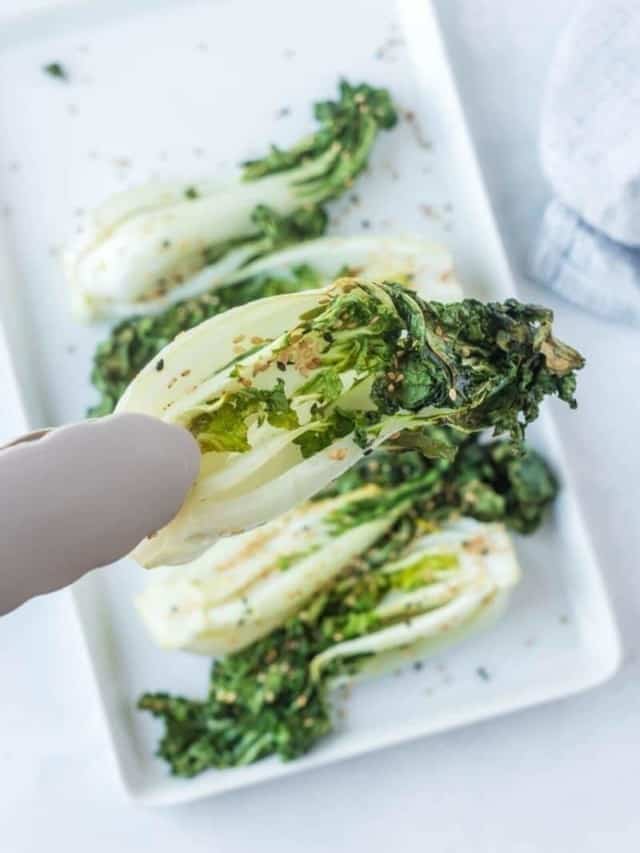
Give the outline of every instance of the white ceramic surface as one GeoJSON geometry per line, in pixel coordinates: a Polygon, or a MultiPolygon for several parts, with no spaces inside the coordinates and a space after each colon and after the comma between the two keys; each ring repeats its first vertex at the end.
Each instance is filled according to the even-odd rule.
{"type": "MultiPolygon", "coordinates": [[[[602,603],[597,575],[584,559],[577,559],[576,547],[583,539],[569,495],[565,491],[564,504],[557,519],[565,541],[562,545],[550,538],[536,546],[537,557],[525,554],[524,561],[530,577],[513,609],[514,617],[504,623],[486,639],[487,646],[474,646],[473,653],[483,665],[492,665],[501,676],[492,680],[489,700],[484,693],[480,701],[475,666],[469,662],[469,650],[459,649],[460,653],[448,655],[443,665],[455,672],[455,677],[442,675],[438,689],[431,694],[427,702],[423,694],[429,685],[414,687],[404,683],[411,678],[415,685],[417,676],[408,673],[395,683],[404,685],[401,691],[382,682],[358,689],[363,698],[351,703],[348,730],[338,736],[324,748],[326,758],[309,759],[309,764],[339,756],[330,754],[337,747],[340,755],[374,745],[366,736],[367,729],[374,734],[374,742],[388,742],[424,731],[445,727],[452,724],[569,691],[603,677],[610,669],[615,659],[615,640],[610,633],[607,638],[608,622],[606,607],[602,603]],[[420,703],[411,704],[418,723],[398,726],[398,713],[403,717],[409,704],[407,693],[419,692],[420,703]],[[391,703],[391,717],[374,720],[365,718],[375,698],[377,708],[386,713],[384,705],[391,703]],[[520,646],[534,650],[528,654],[517,646],[515,630],[525,633],[534,627],[545,637],[540,642],[538,637],[520,637],[520,646]],[[604,617],[605,633],[594,636],[593,629],[588,623],[593,617],[602,629],[604,617]],[[551,599],[553,595],[555,624],[551,624],[551,599]],[[544,687],[543,693],[531,689],[532,685],[544,687]],[[345,738],[351,738],[351,748],[345,744],[345,738]],[[360,701],[365,716],[361,723],[360,701]],[[387,735],[381,734],[380,729],[386,729],[387,735]],[[532,638],[535,643],[526,646],[532,638]],[[510,650],[505,658],[505,648],[510,650]]],[[[439,55],[439,46],[430,27],[421,33],[421,22],[413,21],[412,34],[427,75],[421,107],[417,103],[416,89],[409,87],[409,79],[404,76],[401,59],[370,66],[364,64],[364,59],[352,45],[345,44],[343,55],[338,52],[339,45],[332,45],[336,64],[340,55],[346,57],[341,66],[347,74],[351,71],[388,83],[416,113],[422,112],[430,123],[429,136],[434,142],[433,151],[426,151],[419,146],[409,147],[414,140],[412,134],[405,133],[406,152],[394,153],[400,134],[391,136],[381,145],[372,176],[358,188],[362,197],[367,199],[367,216],[373,223],[382,225],[382,218],[388,216],[385,206],[386,185],[381,177],[387,167],[381,157],[400,156],[398,172],[406,166],[415,176],[418,158],[424,158],[425,164],[418,168],[431,169],[424,177],[424,186],[420,183],[420,196],[424,193],[438,213],[444,213],[444,204],[450,199],[454,206],[454,226],[450,234],[461,269],[466,278],[472,276],[486,286],[492,281],[508,281],[477,179],[473,162],[469,157],[447,74],[446,66],[439,55]],[[448,195],[444,194],[443,185],[448,184],[448,195]]],[[[36,323],[43,323],[34,339],[47,344],[35,348],[33,362],[34,374],[41,379],[41,388],[52,389],[46,394],[34,395],[43,400],[47,418],[77,417],[88,391],[79,378],[85,374],[86,352],[69,353],[70,362],[63,361],[62,337],[52,333],[50,329],[70,331],[64,320],[64,304],[57,275],[49,259],[34,258],[33,239],[20,241],[20,236],[28,237],[36,222],[39,236],[69,227],[68,208],[62,207],[61,200],[68,205],[67,188],[61,175],[66,173],[68,165],[52,175],[49,170],[56,152],[64,158],[66,136],[63,122],[56,116],[64,139],[56,146],[56,123],[51,121],[52,139],[47,140],[46,151],[37,135],[33,136],[32,121],[7,122],[8,132],[2,139],[8,152],[12,150],[8,142],[13,139],[18,151],[25,151],[28,131],[34,141],[33,160],[29,161],[29,175],[25,185],[16,183],[15,193],[18,203],[12,216],[15,223],[14,237],[19,265],[23,268],[28,289],[27,298],[33,300],[32,282],[37,281],[46,286],[47,311],[36,315],[36,323]],[[40,191],[43,177],[47,179],[49,191],[44,205],[40,191]],[[68,386],[79,387],[75,399],[68,393],[68,386]],[[58,178],[63,185],[56,190],[52,185],[58,178]],[[45,156],[38,172],[39,155],[45,156]],[[51,316],[61,317],[53,326],[51,316]],[[70,376],[79,377],[70,383],[70,376]],[[45,351],[50,346],[59,348],[45,351]],[[47,330],[46,338],[41,332],[47,330]]],[[[409,177],[402,190],[402,174],[393,189],[399,200],[398,226],[427,227],[436,235],[442,226],[422,209],[416,213],[415,197],[417,182],[409,177]],[[414,201],[411,209],[408,201],[401,203],[402,198],[414,201]]],[[[134,786],[148,798],[162,799],[175,794],[164,787],[161,777],[153,778],[151,770],[144,760],[128,772],[134,786]],[[138,775],[139,767],[143,767],[142,776],[138,775]]],[[[130,715],[125,707],[130,695],[121,693],[123,682],[112,683],[106,677],[102,682],[110,685],[108,692],[114,694],[112,704],[116,709],[116,727],[121,729],[121,741],[129,755],[130,715]]],[[[297,94],[295,104],[306,108],[309,92],[313,90],[313,77],[323,65],[316,54],[303,81],[286,76],[280,86],[288,92],[295,82],[297,94]]],[[[81,189],[83,193],[98,192],[93,188],[100,183],[102,193],[114,186],[114,175],[109,178],[102,173],[107,167],[93,167],[100,177],[93,175],[94,183],[89,180],[91,167],[84,175],[75,192],[71,183],[73,204],[77,198],[85,202],[87,195],[73,195],[81,189]]],[[[118,578],[125,575],[131,581],[131,566],[126,566],[90,583],[86,598],[93,600],[103,581],[108,588],[119,586],[118,578]]],[[[380,37],[384,31],[375,29],[375,15],[367,23],[367,41],[362,49],[370,57],[371,45],[380,43],[373,37],[380,37]]],[[[182,148],[188,145],[183,139],[173,143],[177,152],[175,160],[177,170],[188,169],[189,163],[182,148]]],[[[189,667],[179,658],[180,674],[177,662],[171,664],[173,684],[177,686],[189,667]]],[[[11,55],[12,61],[27,63],[32,62],[33,53],[25,53],[23,41],[20,48],[11,55]]],[[[127,672],[135,678],[148,671],[150,660],[142,660],[136,676],[136,661],[131,662],[127,672]]],[[[50,96],[48,89],[35,104],[37,114],[46,113],[50,96]]],[[[317,88],[318,95],[330,88],[336,71],[332,67],[330,82],[325,75],[317,88]]],[[[77,111],[70,110],[69,118],[79,122],[83,114],[82,103],[78,94],[77,111]]],[[[126,630],[132,630],[133,626],[121,606],[114,608],[112,619],[122,612],[126,630]]],[[[1,106],[14,109],[12,116],[19,115],[17,103],[0,96],[1,106]]],[[[98,117],[92,112],[91,132],[97,127],[103,140],[109,128],[96,125],[98,117]]],[[[127,100],[114,80],[112,98],[127,100]]],[[[75,345],[90,348],[91,338],[81,339],[71,338],[75,345]]],[[[165,686],[165,682],[155,685],[141,684],[134,681],[129,683],[134,692],[142,686],[165,686]]],[[[101,28],[99,41],[107,38],[110,29],[106,25],[101,28]]],[[[311,64],[314,40],[304,54],[311,64]]],[[[88,619],[93,629],[103,624],[101,617],[96,620],[88,619]]],[[[146,158],[151,144],[147,139],[146,148],[140,143],[142,152],[146,158]]],[[[260,128],[268,126],[265,115],[257,123],[260,128]]],[[[96,88],[87,82],[87,89],[92,88],[91,100],[93,104],[96,88]]],[[[388,28],[385,13],[377,23],[388,28]]],[[[352,221],[358,222],[359,211],[351,211],[352,221]]],[[[208,5],[207,14],[221,11],[208,5]]],[[[125,635],[116,630],[115,635],[123,642],[125,635]]],[[[86,600],[83,609],[85,616],[90,616],[86,600]]],[[[75,155],[81,161],[80,142],[75,155]]],[[[126,22],[130,29],[135,26],[132,18],[126,22]]],[[[29,96],[41,97],[28,87],[29,96]]],[[[83,133],[73,130],[73,140],[83,133]]],[[[269,766],[267,774],[280,769],[269,766]]],[[[135,104],[135,86],[130,97],[135,104]]],[[[208,781],[207,790],[217,787],[208,781]]],[[[280,123],[274,126],[274,134],[279,131],[280,123]]],[[[218,140],[221,144],[227,140],[225,128],[225,137],[218,140]]],[[[14,171],[16,182],[21,170],[14,171]]],[[[102,69],[106,73],[107,65],[104,59],[102,69]]],[[[34,85],[35,90],[41,82],[38,78],[34,85]]],[[[300,118],[300,128],[304,125],[305,118],[300,118]]],[[[37,38],[28,47],[39,44],[37,38]]],[[[265,764],[259,776],[265,776],[265,764]]],[[[21,91],[21,101],[25,96],[24,87],[21,91]]],[[[439,671],[436,666],[434,673],[435,680],[439,671]]],[[[174,165],[172,148],[170,164],[174,165]]],[[[115,165],[116,171],[126,167],[115,165]]],[[[38,416],[34,415],[31,420],[38,421],[38,416]]],[[[274,112],[279,104],[273,103],[274,112]]],[[[16,80],[13,74],[7,79],[16,80]]],[[[219,779],[223,774],[213,774],[219,779]]],[[[196,675],[202,679],[201,671],[196,675]]],[[[134,660],[137,654],[133,649],[134,660]]]]}

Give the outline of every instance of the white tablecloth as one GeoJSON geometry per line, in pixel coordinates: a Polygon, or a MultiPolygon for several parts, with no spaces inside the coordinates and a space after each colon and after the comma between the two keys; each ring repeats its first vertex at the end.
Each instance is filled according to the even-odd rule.
{"type": "MultiPolygon", "coordinates": [[[[69,605],[63,596],[33,603],[0,622],[0,849],[12,853],[91,851],[95,853],[253,851],[364,851],[376,853],[393,849],[439,853],[597,853],[636,853],[640,848],[640,811],[637,806],[640,732],[640,664],[638,660],[640,581],[640,522],[638,503],[640,478],[639,401],[640,343],[637,332],[599,321],[531,287],[525,295],[553,305],[562,334],[589,355],[589,366],[580,380],[580,417],[559,411],[559,421],[595,543],[603,565],[625,644],[625,661],[619,674],[605,686],[568,700],[209,801],[162,811],[145,811],[127,804],[119,787],[69,605]]],[[[535,4],[505,0],[441,0],[440,5],[452,59],[502,232],[517,271],[521,269],[546,197],[536,155],[537,118],[545,71],[558,33],[574,0],[539,0],[535,4]]],[[[47,0],[0,0],[0,15],[47,4],[47,0]]],[[[0,440],[17,428],[0,403],[0,440]]],[[[4,369],[0,352],[0,388],[4,369]]]]}

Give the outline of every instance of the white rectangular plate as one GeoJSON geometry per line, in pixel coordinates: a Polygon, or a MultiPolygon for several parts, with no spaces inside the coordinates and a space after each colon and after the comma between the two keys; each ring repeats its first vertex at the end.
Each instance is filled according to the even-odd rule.
{"type": "MultiPolygon", "coordinates": [[[[58,258],[61,245],[82,221],[82,215],[106,195],[154,175],[190,178],[222,171],[246,157],[262,153],[268,140],[286,144],[311,127],[310,102],[334,96],[338,77],[388,86],[402,111],[398,128],[381,136],[369,169],[348,197],[333,206],[333,233],[415,231],[449,243],[468,294],[500,299],[513,293],[513,285],[477,166],[434,15],[428,3],[408,0],[396,8],[387,1],[306,3],[295,0],[204,2],[113,2],[77,4],[13,22],[0,36],[0,186],[3,206],[2,305],[6,336],[28,422],[51,425],[81,418],[93,396],[87,377],[98,332],[72,323],[58,258]],[[44,75],[42,65],[57,60],[70,70],[68,84],[44,75]]],[[[144,583],[143,573],[129,561],[90,575],[73,592],[125,785],[136,799],[155,804],[180,801],[239,787],[566,695],[597,683],[614,673],[619,657],[618,639],[599,574],[552,424],[546,414],[530,434],[558,471],[564,488],[553,517],[537,536],[517,542],[525,575],[505,617],[496,628],[413,669],[356,687],[335,732],[305,758],[285,765],[271,759],[247,768],[209,772],[189,781],[171,778],[153,753],[160,726],[133,708],[140,692],[161,689],[203,696],[207,686],[209,661],[153,648],[133,613],[131,596],[144,583]]]]}

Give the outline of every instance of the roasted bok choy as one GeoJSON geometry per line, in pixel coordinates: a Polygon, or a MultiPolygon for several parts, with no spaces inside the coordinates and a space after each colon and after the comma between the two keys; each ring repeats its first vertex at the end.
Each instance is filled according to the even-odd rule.
{"type": "Polygon", "coordinates": [[[203,450],[200,475],[175,520],[139,545],[132,555],[147,567],[188,562],[204,551],[219,535],[243,531],[278,516],[311,496],[392,434],[429,425],[449,425],[467,433],[490,428],[520,441],[527,423],[537,417],[539,404],[546,395],[556,394],[574,407],[575,373],[584,361],[576,351],[552,337],[552,312],[512,300],[486,304],[469,299],[449,304],[427,301],[400,285],[340,279],[329,288],[260,300],[218,316],[181,335],[136,377],[121,399],[117,410],[147,413],[189,428],[203,450]]]}
{"type": "Polygon", "coordinates": [[[138,315],[122,320],[97,347],[91,378],[102,398],[88,413],[97,417],[111,413],[124,390],[142,368],[179,334],[222,312],[261,298],[327,286],[339,275],[347,273],[369,280],[385,280],[402,281],[414,287],[423,298],[450,302],[462,297],[461,289],[455,277],[451,255],[445,247],[418,237],[371,236],[321,238],[272,254],[239,270],[220,287],[174,304],[154,316],[138,315]]]}
{"type": "Polygon", "coordinates": [[[498,614],[520,573],[504,525],[529,532],[536,528],[556,493],[556,481],[542,459],[532,451],[516,452],[506,441],[484,444],[436,429],[432,444],[452,443],[459,448],[456,458],[429,460],[416,451],[379,451],[356,465],[321,497],[279,521],[229,543],[215,545],[198,562],[179,569],[160,570],[137,602],[154,639],[166,645],[205,652],[227,648],[239,649],[213,662],[208,696],[203,701],[154,692],[142,696],[139,706],[162,719],[166,727],[158,750],[176,775],[191,776],[210,767],[236,767],[275,753],[287,761],[309,750],[333,725],[329,691],[339,683],[385,671],[466,636],[498,614]],[[277,618],[283,620],[264,637],[244,644],[277,618]],[[286,587],[299,594],[279,603],[274,593],[286,587]],[[331,540],[337,564],[328,571],[331,540]],[[305,522],[318,527],[318,532],[305,531],[305,522]],[[351,542],[350,557],[340,540],[351,542]]]}
{"type": "Polygon", "coordinates": [[[396,561],[386,564],[376,576],[377,600],[369,609],[335,622],[332,645],[315,656],[310,662],[310,678],[316,682],[324,671],[339,681],[369,671],[378,673],[399,660],[399,651],[405,659],[426,653],[445,641],[458,637],[500,610],[510,589],[517,583],[520,574],[514,550],[504,526],[462,518],[417,538],[396,561]]]}
{"type": "MultiPolygon", "coordinates": [[[[458,458],[429,460],[417,452],[379,452],[344,475],[321,499],[308,502],[260,528],[218,541],[194,561],[181,566],[158,568],[136,602],[141,617],[157,645],[218,656],[244,648],[282,624],[390,532],[400,519],[427,513],[434,527],[461,513],[487,522],[501,520],[520,531],[536,528],[546,507],[556,494],[556,482],[540,458],[530,450],[517,454],[506,441],[484,445],[465,441],[458,458]]],[[[460,447],[460,439],[441,430],[431,430],[432,444],[447,440],[460,447]]]]}
{"type": "Polygon", "coordinates": [[[336,583],[281,629],[243,651],[214,663],[209,699],[201,702],[161,694],[146,694],[138,706],[164,719],[167,730],[158,750],[176,775],[191,776],[209,767],[229,767],[250,763],[274,752],[289,760],[308,750],[332,726],[328,691],[343,682],[378,673],[424,655],[466,635],[499,614],[520,573],[511,543],[503,526],[462,519],[417,538],[397,560],[374,572],[357,571],[336,583]]]}
{"type": "Polygon", "coordinates": [[[328,217],[322,205],[347,190],[365,166],[379,130],[393,127],[397,118],[388,91],[363,84],[353,86],[343,80],[337,100],[315,104],[318,129],[286,150],[272,146],[267,156],[245,163],[239,176],[233,181],[164,182],[139,187],[112,197],[94,212],[86,233],[66,252],[65,269],[71,287],[73,306],[78,318],[92,320],[163,311],[174,302],[194,297],[229,282],[246,265],[273,252],[306,239],[322,235],[328,217]]]}

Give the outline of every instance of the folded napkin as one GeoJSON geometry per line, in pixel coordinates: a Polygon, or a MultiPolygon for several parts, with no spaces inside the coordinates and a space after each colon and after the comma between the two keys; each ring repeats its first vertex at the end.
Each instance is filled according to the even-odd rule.
{"type": "Polygon", "coordinates": [[[640,0],[589,0],[581,3],[560,40],[549,77],[543,110],[540,142],[542,166],[555,194],[545,213],[531,261],[531,275],[569,299],[613,319],[640,325],[640,0]]]}

